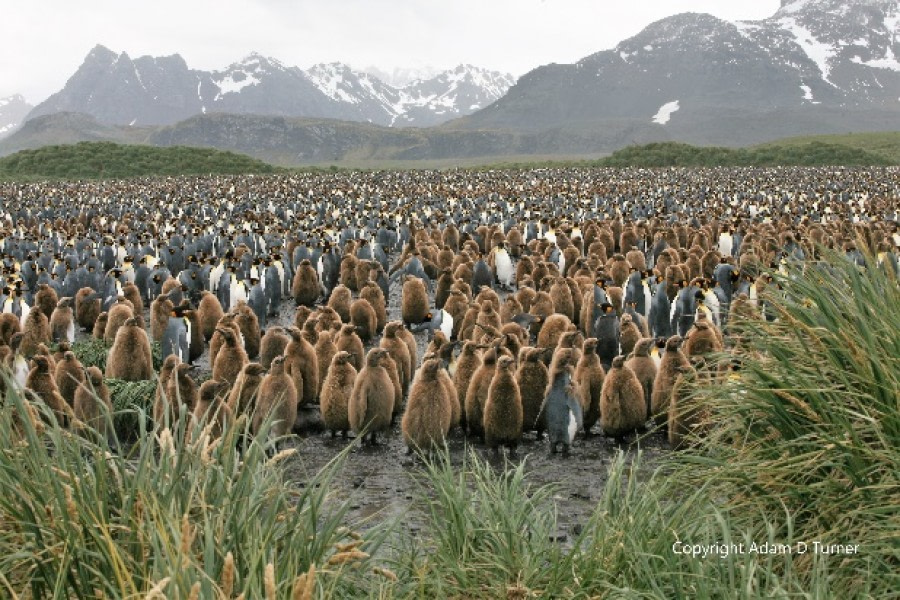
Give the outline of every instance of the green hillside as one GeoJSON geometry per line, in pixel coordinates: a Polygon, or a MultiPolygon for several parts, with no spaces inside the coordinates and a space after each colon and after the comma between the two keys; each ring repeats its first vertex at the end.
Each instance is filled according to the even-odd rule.
{"type": "Polygon", "coordinates": [[[790,147],[801,146],[814,142],[819,142],[859,149],[882,156],[888,159],[895,165],[900,165],[900,130],[891,132],[861,133],[839,134],[785,138],[757,146],[761,149],[773,146],[790,147]]]}
{"type": "Polygon", "coordinates": [[[745,166],[867,166],[897,164],[886,157],[854,146],[817,141],[789,145],[775,144],[756,147],[732,149],[723,147],[705,147],[669,142],[627,147],[599,161],[598,165],[612,167],[660,167],[679,166],[684,167],[745,166]]]}
{"type": "Polygon", "coordinates": [[[24,150],[0,159],[0,178],[122,178],[151,176],[222,174],[259,174],[276,172],[276,167],[241,154],[213,149],[178,146],[170,147],[157,147],[141,145],[126,145],[109,142],[83,142],[72,145],[54,145],[31,150],[24,150]]]}

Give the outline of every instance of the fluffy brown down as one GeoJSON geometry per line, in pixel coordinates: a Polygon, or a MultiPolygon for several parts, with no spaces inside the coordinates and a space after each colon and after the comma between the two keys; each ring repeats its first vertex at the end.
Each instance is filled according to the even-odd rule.
{"type": "Polygon", "coordinates": [[[149,380],[153,378],[154,374],[150,341],[146,333],[136,318],[131,318],[120,327],[108,355],[106,367],[106,377],[131,381],[149,380]]]}
{"type": "Polygon", "coordinates": [[[353,431],[359,435],[365,431],[369,438],[370,443],[375,444],[377,440],[377,434],[390,428],[393,409],[394,391],[392,382],[387,371],[381,364],[382,356],[388,354],[383,349],[373,348],[368,353],[366,357],[366,364],[358,374],[352,391],[348,411],[349,420],[353,431]]]}
{"type": "Polygon", "coordinates": [[[349,418],[349,403],[357,375],[357,371],[351,362],[352,358],[348,352],[337,352],[332,359],[323,383],[320,398],[320,410],[325,428],[331,431],[333,438],[339,430],[345,438],[351,428],[349,418]]]}
{"type": "Polygon", "coordinates": [[[613,361],[611,367],[604,380],[601,395],[601,427],[606,435],[620,440],[626,435],[642,427],[646,420],[646,406],[641,385],[634,373],[624,365],[624,356],[617,356],[613,361]]]}
{"type": "Polygon", "coordinates": [[[452,414],[452,402],[456,401],[447,396],[447,390],[440,382],[440,372],[443,370],[440,359],[432,358],[423,362],[413,381],[406,408],[401,423],[401,427],[405,443],[411,449],[420,449],[425,450],[441,446],[444,442],[451,426],[452,414]]]}
{"type": "Polygon", "coordinates": [[[485,441],[489,447],[507,446],[514,450],[522,435],[522,404],[520,392],[515,376],[515,360],[508,356],[501,356],[497,362],[496,372],[489,387],[488,396],[484,407],[483,422],[485,441]]]}

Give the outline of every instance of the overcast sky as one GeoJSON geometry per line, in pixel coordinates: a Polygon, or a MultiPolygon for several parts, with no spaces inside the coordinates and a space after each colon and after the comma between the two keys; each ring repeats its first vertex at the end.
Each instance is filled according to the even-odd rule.
{"type": "Polygon", "coordinates": [[[150,2],[118,0],[0,0],[0,98],[20,92],[34,105],[62,87],[93,46],[99,43],[130,56],[182,54],[190,67],[207,70],[220,69],[254,51],[276,58],[288,66],[308,67],[316,63],[340,61],[362,70],[372,65],[388,72],[395,68],[448,68],[464,62],[499,70],[519,76],[540,65],[553,62],[570,63],[592,53],[612,47],[654,21],[683,11],[707,12],[728,20],[754,20],[773,15],[780,0],[442,0],[157,0],[150,2]]]}

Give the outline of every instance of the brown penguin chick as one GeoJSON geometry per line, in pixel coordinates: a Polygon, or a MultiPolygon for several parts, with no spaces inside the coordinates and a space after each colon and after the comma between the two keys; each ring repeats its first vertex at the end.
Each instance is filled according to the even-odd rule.
{"type": "Polygon", "coordinates": [[[418,351],[416,339],[410,331],[403,325],[402,321],[398,321],[399,326],[397,332],[397,336],[406,343],[410,358],[410,364],[409,372],[413,374],[418,364],[418,351]]]}
{"type": "Polygon", "coordinates": [[[350,323],[350,307],[352,300],[352,292],[347,286],[340,284],[333,289],[328,301],[327,305],[335,311],[339,315],[342,323],[350,323]]]}
{"type": "Polygon", "coordinates": [[[72,409],[60,394],[55,382],[49,357],[38,355],[31,360],[32,367],[27,376],[25,383],[25,387],[30,390],[52,410],[58,423],[64,427],[68,425],[73,415],[72,409]]]}
{"type": "Polygon", "coordinates": [[[343,322],[339,314],[333,309],[327,306],[320,306],[315,313],[317,318],[315,329],[318,334],[324,331],[339,330],[343,322]]]}
{"type": "Polygon", "coordinates": [[[318,369],[318,373],[317,384],[318,382],[317,397],[321,394],[322,387],[334,355],[338,352],[334,339],[338,332],[337,330],[333,330],[321,331],[314,346],[318,369]]]}
{"type": "Polygon", "coordinates": [[[19,319],[14,313],[0,313],[0,346],[4,345],[9,346],[13,335],[21,332],[21,324],[19,319]]]}
{"type": "Polygon", "coordinates": [[[52,334],[48,318],[41,310],[31,310],[24,322],[22,329],[23,336],[20,347],[20,351],[27,359],[35,355],[40,344],[50,344],[52,341],[52,334]]]}
{"type": "Polygon", "coordinates": [[[127,381],[151,380],[154,374],[150,341],[136,317],[127,320],[119,330],[108,355],[105,374],[107,378],[121,379],[127,381]]]}
{"type": "Polygon", "coordinates": [[[531,307],[537,292],[532,288],[527,286],[525,281],[519,288],[515,296],[516,299],[522,307],[522,312],[530,313],[531,307]]]}
{"type": "Polygon", "coordinates": [[[143,301],[141,298],[139,288],[133,283],[127,283],[122,286],[122,296],[132,304],[134,315],[143,315],[144,307],[143,301]]]}
{"type": "Polygon", "coordinates": [[[180,406],[185,406],[185,414],[189,416],[193,413],[199,398],[197,386],[190,373],[195,367],[187,363],[178,363],[173,370],[169,380],[166,391],[167,397],[170,402],[170,409],[176,418],[180,411],[180,406]]]}
{"type": "Polygon", "coordinates": [[[252,415],[255,399],[266,369],[260,363],[252,362],[246,364],[229,392],[227,402],[231,414],[236,418],[243,414],[252,415]]]}
{"type": "MultiPolygon", "coordinates": [[[[66,341],[70,343],[74,342],[75,336],[75,326],[73,306],[73,299],[70,297],[65,297],[59,300],[50,317],[50,323],[52,342],[59,342],[66,341]]],[[[3,334],[0,334],[0,341],[3,341],[3,334]]]]}
{"type": "Polygon", "coordinates": [[[392,419],[392,425],[396,416],[400,414],[403,408],[403,401],[404,393],[399,376],[399,369],[397,364],[388,352],[385,352],[379,360],[379,364],[385,368],[391,381],[394,392],[393,400],[392,419]]]}
{"type": "Polygon", "coordinates": [[[567,316],[560,314],[551,314],[546,319],[537,337],[536,346],[543,348],[556,348],[562,335],[566,333],[575,331],[575,326],[567,316]]]}
{"type": "Polygon", "coordinates": [[[161,295],[168,295],[172,291],[181,288],[181,284],[177,279],[173,277],[169,277],[163,284],[161,290],[161,295]]]}
{"type": "Polygon", "coordinates": [[[631,249],[626,254],[626,260],[632,269],[643,271],[647,270],[646,258],[643,252],[637,249],[631,249]]]}
{"type": "Polygon", "coordinates": [[[357,269],[359,261],[352,253],[346,252],[343,257],[340,264],[340,283],[349,289],[354,292],[358,291],[359,287],[357,277],[357,269]]]}
{"type": "Polygon", "coordinates": [[[94,327],[92,333],[93,340],[94,339],[103,341],[104,339],[106,327],[108,320],[108,312],[101,312],[97,317],[94,323],[94,327]]]}
{"type": "Polygon", "coordinates": [[[443,268],[436,284],[435,291],[435,307],[438,311],[442,309],[450,295],[452,285],[454,282],[452,271],[448,268],[443,268]]]}
{"type": "Polygon", "coordinates": [[[705,354],[722,351],[723,347],[716,333],[712,324],[704,318],[695,321],[694,325],[687,334],[684,344],[684,353],[687,357],[696,356],[701,356],[705,354]]]}
{"type": "Polygon", "coordinates": [[[239,301],[232,311],[236,316],[235,321],[237,324],[243,339],[244,348],[249,358],[255,358],[259,357],[260,345],[260,331],[258,319],[254,311],[243,301],[239,301]]]}
{"type": "Polygon", "coordinates": [[[194,424],[205,424],[208,429],[210,441],[220,438],[224,430],[233,419],[233,414],[226,400],[229,392],[229,383],[211,379],[202,383],[199,390],[196,404],[192,412],[194,424]]]}
{"type": "MultiPolygon", "coordinates": [[[[441,362],[441,368],[438,372],[438,382],[444,392],[445,396],[448,400],[450,411],[450,427],[451,429],[460,424],[462,410],[458,401],[458,393],[448,367],[444,367],[448,364],[448,360],[445,356],[436,355],[434,358],[438,358],[441,362]]],[[[453,359],[449,358],[449,364],[453,366],[453,359]]],[[[423,360],[432,357],[426,355],[423,360]]]]}
{"type": "MultiPolygon", "coordinates": [[[[54,365],[59,363],[64,357],[65,353],[72,350],[72,345],[66,341],[62,341],[57,345],[56,349],[52,354],[52,360],[54,365]]],[[[7,350],[11,350],[8,347],[7,350]]],[[[2,364],[1,360],[0,364],[2,364]]]]}
{"type": "Polygon", "coordinates": [[[56,363],[54,374],[54,379],[60,393],[63,398],[70,406],[74,406],[75,393],[78,387],[84,379],[84,368],[73,352],[69,351],[63,355],[62,360],[56,363]]]}
{"type": "Polygon", "coordinates": [[[213,335],[217,324],[224,315],[224,311],[217,297],[209,291],[205,290],[201,294],[201,298],[197,310],[198,319],[201,333],[206,341],[209,342],[213,335]]]}
{"type": "Polygon", "coordinates": [[[34,297],[33,308],[42,311],[49,322],[58,303],[58,297],[56,292],[53,288],[46,284],[39,284],[38,289],[34,297]]]}
{"type": "Polygon", "coordinates": [[[267,329],[262,337],[260,347],[260,363],[264,369],[270,368],[272,360],[277,356],[282,355],[290,339],[283,327],[277,326],[272,326],[267,329]]]}
{"type": "Polygon", "coordinates": [[[92,332],[96,320],[101,311],[101,301],[99,297],[89,300],[94,293],[93,289],[89,287],[85,287],[78,290],[75,297],[75,311],[77,323],[86,332],[92,332]]]}
{"type": "Polygon", "coordinates": [[[600,418],[601,410],[601,397],[604,379],[606,374],[601,361],[596,352],[597,338],[589,338],[584,341],[581,355],[575,368],[574,378],[581,390],[583,414],[583,424],[585,435],[590,435],[591,430],[600,418]]]}
{"type": "Polygon", "coordinates": [[[626,356],[630,355],[639,340],[643,337],[642,333],[634,322],[631,314],[626,313],[622,315],[620,322],[620,341],[621,353],[626,356]]]}
{"type": "Polygon", "coordinates": [[[168,320],[174,308],[173,302],[166,295],[160,295],[151,303],[150,310],[150,336],[152,340],[161,342],[164,336],[168,324],[168,320]]]}
{"type": "Polygon", "coordinates": [[[574,321],[575,315],[574,299],[572,298],[571,289],[564,278],[560,277],[554,280],[550,288],[549,292],[555,313],[566,316],[570,321],[574,321]]]}
{"type": "Polygon", "coordinates": [[[407,276],[403,285],[401,293],[401,313],[402,319],[405,324],[418,324],[422,323],[426,320],[429,313],[429,303],[428,294],[424,282],[420,278],[413,276],[407,276]]]}
{"type": "Polygon", "coordinates": [[[631,355],[626,361],[625,365],[633,371],[638,379],[642,386],[648,415],[652,415],[652,399],[653,387],[657,374],[658,369],[654,360],[651,356],[651,351],[655,346],[655,340],[652,338],[642,338],[635,346],[631,355]]]}
{"type": "Polygon", "coordinates": [[[457,400],[447,397],[447,390],[440,382],[440,373],[444,371],[441,360],[437,357],[426,359],[416,373],[410,391],[409,398],[401,423],[401,428],[404,440],[410,452],[415,449],[429,450],[443,446],[450,429],[452,420],[452,405],[457,400]]]}
{"type": "MultiPolygon", "coordinates": [[[[376,332],[382,332],[387,322],[387,313],[386,304],[383,292],[376,282],[369,281],[360,289],[360,300],[365,300],[370,304],[374,312],[376,319],[376,332]]],[[[351,317],[352,315],[352,306],[351,308],[351,317]]]]}
{"type": "Polygon", "coordinates": [[[292,379],[285,371],[285,357],[279,356],[274,359],[270,371],[263,379],[257,391],[256,405],[253,415],[251,429],[254,436],[258,435],[266,419],[271,419],[270,437],[281,437],[290,433],[297,419],[298,405],[298,395],[292,379]]]}
{"type": "Polygon", "coordinates": [[[697,374],[691,365],[683,366],[675,366],[675,379],[672,386],[668,412],[668,439],[670,446],[674,449],[684,448],[691,437],[702,433],[702,427],[707,418],[706,411],[696,405],[696,399],[690,396],[691,384],[696,378],[697,374]]]}
{"type": "Polygon", "coordinates": [[[165,358],[162,364],[156,386],[153,413],[153,421],[159,426],[163,425],[168,411],[168,421],[167,426],[172,427],[177,419],[176,407],[169,396],[169,388],[175,368],[178,363],[178,357],[174,353],[165,358]]]}
{"type": "Polygon", "coordinates": [[[398,366],[402,389],[407,390],[411,382],[413,371],[411,368],[412,363],[407,344],[398,334],[403,328],[403,324],[397,321],[393,321],[385,325],[384,334],[380,341],[379,346],[387,351],[394,359],[398,366]]]}
{"type": "Polygon", "coordinates": [[[106,325],[104,329],[103,339],[106,343],[111,344],[115,340],[115,336],[121,326],[129,319],[135,316],[134,309],[130,302],[125,299],[124,296],[119,296],[116,301],[107,312],[107,316],[106,325]]]}
{"type": "Polygon", "coordinates": [[[458,340],[465,316],[468,309],[468,300],[464,293],[456,289],[452,289],[448,298],[442,309],[452,316],[453,320],[453,326],[452,337],[458,340]]]}
{"type": "Polygon", "coordinates": [[[295,313],[294,326],[302,330],[305,326],[306,321],[314,314],[314,311],[310,308],[306,306],[298,306],[295,313]]]}
{"type": "Polygon", "coordinates": [[[475,321],[476,326],[471,338],[480,343],[486,343],[490,340],[500,335],[499,331],[502,325],[499,312],[495,308],[493,304],[490,300],[485,300],[480,304],[480,308],[475,321]]]}
{"type": "MultiPolygon", "coordinates": [[[[467,308],[456,336],[458,340],[473,340],[481,335],[484,331],[475,327],[480,310],[480,306],[473,302],[467,308]]],[[[454,329],[456,329],[457,322],[454,322],[454,329]]]]}
{"type": "Polygon", "coordinates": [[[80,423],[82,427],[88,427],[94,430],[100,435],[106,438],[112,433],[106,414],[112,414],[112,407],[110,391],[105,382],[102,371],[97,366],[91,366],[83,371],[81,381],[75,391],[73,401],[74,407],[73,412],[75,417],[80,423]]]}
{"type": "Polygon", "coordinates": [[[492,288],[483,285],[475,299],[475,301],[479,306],[484,307],[486,302],[490,303],[493,310],[499,313],[501,304],[499,296],[492,288]]]}
{"type": "Polygon", "coordinates": [[[613,255],[607,267],[607,271],[612,279],[614,286],[622,288],[629,275],[632,267],[633,266],[629,264],[624,255],[618,253],[613,255]]]}
{"type": "Polygon", "coordinates": [[[531,303],[529,314],[540,318],[531,325],[531,335],[536,337],[539,336],[548,317],[554,314],[553,302],[548,292],[543,291],[539,291],[535,295],[531,303]]]}
{"type": "Polygon", "coordinates": [[[317,357],[314,346],[308,341],[300,330],[295,327],[287,328],[288,335],[291,339],[285,349],[285,372],[293,379],[298,396],[298,406],[303,406],[315,402],[320,387],[318,382],[319,372],[317,357]]]}
{"type": "Polygon", "coordinates": [[[237,323],[237,316],[233,313],[226,313],[220,320],[210,340],[209,349],[209,362],[212,367],[215,363],[218,353],[224,342],[221,334],[216,331],[220,328],[226,328],[231,330],[239,341],[242,335],[239,327],[237,323]]]}
{"type": "MultiPolygon", "coordinates": [[[[467,384],[465,398],[464,410],[466,426],[469,434],[484,439],[483,415],[485,403],[486,403],[492,380],[496,371],[499,347],[495,345],[484,352],[481,358],[481,363],[467,384]]],[[[467,382],[462,382],[465,386],[467,382]]]]}
{"type": "Polygon", "coordinates": [[[309,343],[314,345],[317,341],[319,336],[319,329],[318,325],[319,319],[319,313],[317,312],[309,317],[301,331],[304,337],[309,343]]]}
{"type": "Polygon", "coordinates": [[[367,353],[365,366],[357,375],[351,395],[348,410],[349,421],[352,429],[358,435],[365,433],[370,444],[375,445],[377,441],[377,434],[390,428],[393,410],[394,390],[388,371],[382,366],[382,357],[388,355],[384,349],[374,348],[367,353]]]}
{"type": "Polygon", "coordinates": [[[348,432],[351,428],[349,418],[349,403],[357,375],[357,371],[352,364],[352,357],[349,353],[341,351],[334,354],[324,379],[320,396],[320,411],[325,428],[331,431],[331,436],[334,437],[339,430],[345,439],[348,432]]]}
{"type": "Polygon", "coordinates": [[[225,327],[218,327],[215,332],[222,338],[222,346],[217,352],[212,371],[212,379],[225,381],[233,385],[243,368],[249,361],[247,354],[233,328],[225,327]]]}
{"type": "Polygon", "coordinates": [[[460,424],[465,430],[466,426],[466,417],[465,412],[466,400],[469,384],[482,363],[481,355],[477,345],[473,341],[464,342],[460,353],[455,363],[455,369],[452,375],[453,382],[457,392],[457,399],[459,407],[460,419],[460,424]]]}
{"type": "Polygon", "coordinates": [[[351,354],[351,364],[360,371],[364,364],[365,352],[363,343],[356,332],[356,328],[352,324],[347,324],[342,327],[335,343],[336,347],[338,351],[345,351],[351,354]]]}
{"type": "Polygon", "coordinates": [[[610,304],[612,304],[617,313],[621,314],[624,308],[624,291],[622,287],[614,286],[610,286],[606,289],[610,304]]]}
{"type": "Polygon", "coordinates": [[[356,328],[361,340],[366,344],[376,336],[377,320],[375,312],[370,303],[366,299],[358,298],[351,303],[351,322],[356,328]]]}
{"type": "Polygon", "coordinates": [[[522,435],[523,413],[520,390],[515,375],[515,360],[508,356],[501,356],[498,360],[495,374],[491,382],[483,414],[483,425],[485,441],[488,446],[496,449],[500,446],[507,446],[513,454],[522,435]]]}
{"type": "Polygon", "coordinates": [[[651,410],[650,415],[659,426],[667,422],[673,386],[680,369],[690,369],[690,363],[680,348],[682,341],[681,336],[672,336],[666,342],[666,350],[659,365],[651,396],[651,410]]]}
{"type": "Polygon", "coordinates": [[[506,296],[500,310],[500,314],[501,322],[504,324],[511,322],[513,317],[514,317],[525,312],[521,304],[514,295],[510,294],[506,296]]]}
{"type": "Polygon", "coordinates": [[[624,436],[642,427],[647,419],[646,404],[644,398],[643,389],[634,372],[624,366],[625,357],[620,355],[613,359],[611,367],[604,380],[601,393],[601,415],[600,419],[601,427],[605,435],[616,438],[617,442],[621,443],[624,436]]]}
{"type": "Polygon", "coordinates": [[[549,370],[542,360],[542,354],[550,350],[531,347],[524,347],[520,350],[518,367],[516,377],[520,392],[523,414],[523,432],[537,431],[538,439],[541,439],[546,428],[545,419],[541,417],[541,410],[545,396],[545,391],[549,383],[549,370]]]}
{"type": "Polygon", "coordinates": [[[311,307],[319,298],[321,291],[321,287],[317,272],[308,259],[304,259],[298,266],[292,284],[292,295],[297,306],[303,305],[311,307]]]}

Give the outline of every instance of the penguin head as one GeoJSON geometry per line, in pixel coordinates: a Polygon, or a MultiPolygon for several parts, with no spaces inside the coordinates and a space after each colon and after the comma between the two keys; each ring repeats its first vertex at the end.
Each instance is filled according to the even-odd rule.
{"type": "Polygon", "coordinates": [[[679,349],[683,340],[682,336],[674,335],[667,339],[665,345],[666,351],[675,351],[679,349]]]}

